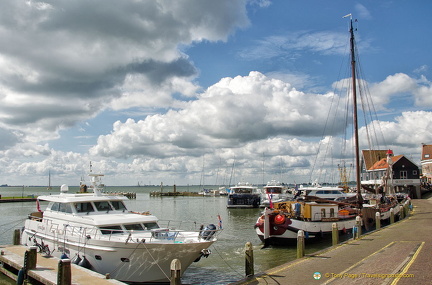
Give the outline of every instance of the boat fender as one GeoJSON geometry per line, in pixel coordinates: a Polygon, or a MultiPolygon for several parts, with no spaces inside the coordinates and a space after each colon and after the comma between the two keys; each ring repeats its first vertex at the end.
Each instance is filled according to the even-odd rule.
{"type": "Polygon", "coordinates": [[[68,255],[65,253],[63,253],[60,258],[61,259],[69,259],[68,255]]]}
{"type": "Polygon", "coordinates": [[[305,234],[305,238],[308,239],[309,238],[309,234],[306,230],[305,234]]]}
{"type": "Polygon", "coordinates": [[[206,226],[200,234],[200,237],[204,239],[205,240],[210,240],[215,233],[216,229],[216,226],[213,224],[208,224],[210,225],[206,226]]]}
{"type": "Polygon", "coordinates": [[[25,273],[25,269],[23,268],[21,268],[18,272],[16,283],[18,285],[22,285],[24,281],[25,273]]]}
{"type": "Polygon", "coordinates": [[[78,264],[79,266],[89,269],[92,267],[90,263],[84,255],[82,259],[78,264]]]}
{"type": "Polygon", "coordinates": [[[72,263],[78,265],[81,261],[82,260],[80,256],[79,255],[75,255],[73,259],[71,261],[72,263]]]}
{"type": "Polygon", "coordinates": [[[284,215],[280,214],[279,214],[275,216],[274,219],[274,223],[277,225],[281,225],[285,223],[286,217],[284,215]]]}

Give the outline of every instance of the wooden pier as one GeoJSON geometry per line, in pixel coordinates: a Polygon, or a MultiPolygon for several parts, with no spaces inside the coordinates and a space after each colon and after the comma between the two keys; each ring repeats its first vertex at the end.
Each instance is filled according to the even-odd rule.
{"type": "Polygon", "coordinates": [[[47,257],[35,252],[36,260],[30,262],[25,257],[32,254],[30,248],[19,245],[14,245],[12,246],[0,246],[0,260],[1,264],[0,268],[0,272],[17,282],[17,284],[23,284],[23,270],[25,270],[26,279],[30,281],[30,284],[68,285],[73,284],[87,285],[119,284],[127,284],[113,279],[106,279],[108,277],[74,264],[70,264],[70,260],[63,260],[53,257],[47,257]]]}

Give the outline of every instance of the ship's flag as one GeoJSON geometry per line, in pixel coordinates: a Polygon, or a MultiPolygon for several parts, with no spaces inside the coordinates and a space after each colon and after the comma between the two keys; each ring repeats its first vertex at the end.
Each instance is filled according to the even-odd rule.
{"type": "Polygon", "coordinates": [[[222,220],[220,215],[219,214],[217,215],[218,219],[218,223],[219,229],[222,229],[222,220]]]}
{"type": "Polygon", "coordinates": [[[37,210],[38,212],[42,212],[40,206],[39,200],[37,198],[36,202],[37,210]]]}
{"type": "Polygon", "coordinates": [[[273,208],[272,195],[270,194],[268,194],[268,196],[270,204],[270,208],[272,209],[273,208]]]}

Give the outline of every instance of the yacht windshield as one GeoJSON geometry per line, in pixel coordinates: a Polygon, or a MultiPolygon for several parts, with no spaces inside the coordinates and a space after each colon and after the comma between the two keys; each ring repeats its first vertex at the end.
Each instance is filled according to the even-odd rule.
{"type": "Polygon", "coordinates": [[[94,202],[95,205],[97,210],[100,211],[107,211],[111,210],[111,209],[110,205],[108,201],[97,201],[99,202],[94,202]]]}
{"type": "Polygon", "coordinates": [[[115,210],[127,210],[123,202],[121,201],[111,201],[111,203],[115,210]]]}
{"type": "Polygon", "coordinates": [[[135,231],[142,230],[140,231],[144,230],[143,226],[140,224],[126,224],[123,226],[127,229],[125,230],[133,231],[131,230],[135,231]]]}
{"type": "Polygon", "coordinates": [[[82,203],[74,203],[75,208],[78,213],[83,213],[83,212],[87,213],[90,212],[94,212],[94,210],[92,204],[89,202],[86,202],[82,203]]]}

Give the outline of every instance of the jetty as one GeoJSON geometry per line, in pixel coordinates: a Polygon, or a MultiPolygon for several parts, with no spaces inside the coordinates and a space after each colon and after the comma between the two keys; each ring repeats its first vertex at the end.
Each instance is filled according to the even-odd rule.
{"type": "Polygon", "coordinates": [[[432,218],[432,198],[427,199],[412,199],[413,209],[405,219],[364,235],[357,239],[353,239],[318,252],[303,257],[231,284],[239,285],[248,284],[252,285],[259,284],[271,285],[276,284],[348,284],[352,283],[359,284],[431,284],[432,274],[430,267],[432,263],[432,229],[430,225],[432,218]]]}
{"type": "Polygon", "coordinates": [[[17,284],[23,284],[25,278],[32,284],[48,284],[52,285],[59,284],[70,284],[91,285],[96,284],[100,285],[109,284],[115,284],[120,285],[125,283],[112,279],[107,279],[109,276],[102,275],[72,263],[68,260],[63,260],[53,257],[47,257],[39,253],[34,252],[35,260],[31,262],[28,257],[31,251],[27,247],[19,245],[0,246],[0,261],[2,265],[0,268],[0,272],[17,282],[17,284]],[[25,269],[25,275],[23,271],[25,269]]]}

